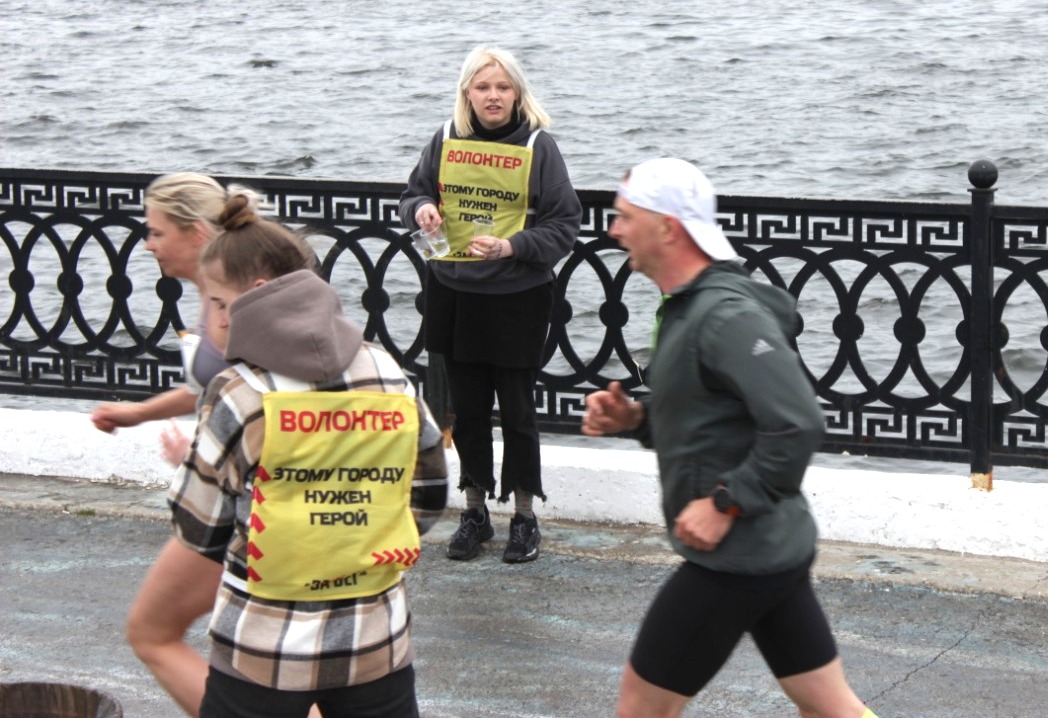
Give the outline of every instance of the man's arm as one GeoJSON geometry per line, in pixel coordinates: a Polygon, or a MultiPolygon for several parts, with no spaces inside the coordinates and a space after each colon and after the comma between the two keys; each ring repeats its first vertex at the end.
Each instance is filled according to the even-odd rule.
{"type": "Polygon", "coordinates": [[[744,404],[754,423],[754,440],[749,453],[739,465],[725,472],[722,479],[741,508],[743,516],[765,513],[782,497],[799,493],[805,470],[824,433],[824,419],[799,358],[790,346],[779,326],[767,312],[754,307],[731,313],[719,322],[708,324],[703,346],[715,346],[715,350],[703,351],[703,362],[744,404]]]}

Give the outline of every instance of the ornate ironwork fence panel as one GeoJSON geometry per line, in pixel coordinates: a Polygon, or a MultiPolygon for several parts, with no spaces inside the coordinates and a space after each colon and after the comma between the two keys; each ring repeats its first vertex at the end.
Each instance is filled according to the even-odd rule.
{"type": "Polygon", "coordinates": [[[804,325],[795,342],[826,412],[828,433],[824,448],[890,455],[903,454],[906,447],[920,446],[924,458],[967,459],[967,397],[960,391],[971,369],[965,341],[957,339],[965,322],[969,279],[964,275],[966,222],[965,207],[844,201],[782,200],[755,208],[736,201],[724,201],[727,234],[741,243],[741,254],[755,274],[784,287],[797,297],[804,325]]]}
{"type": "Polygon", "coordinates": [[[990,221],[989,252],[994,270],[990,342],[989,371],[992,382],[991,450],[994,462],[1002,465],[1015,464],[1048,467],[1048,438],[1045,431],[1048,414],[1045,392],[1048,387],[1048,219],[1048,211],[1039,208],[1019,207],[995,207],[990,221]]]}
{"type": "MultiPolygon", "coordinates": [[[[823,450],[955,461],[970,460],[984,434],[996,463],[1048,466],[1045,442],[1048,330],[1048,285],[1045,281],[1048,209],[993,206],[991,183],[973,191],[973,204],[878,202],[722,196],[717,218],[755,276],[788,289],[797,298],[804,325],[795,342],[827,416],[828,434],[823,450]]],[[[175,333],[195,321],[199,299],[175,280],[163,277],[144,246],[142,193],[152,177],[144,175],[0,169],[0,272],[7,274],[10,292],[0,292],[0,392],[94,399],[140,399],[171,387],[182,380],[175,333]]],[[[426,267],[408,240],[396,214],[401,185],[266,177],[218,177],[251,186],[267,196],[274,215],[310,237],[324,275],[341,295],[347,314],[363,324],[366,337],[387,347],[433,401],[441,383],[421,345],[421,299],[426,267]]],[[[576,433],[586,393],[615,379],[640,392],[659,291],[632,270],[608,232],[613,216],[610,192],[579,191],[584,207],[583,226],[573,252],[557,267],[557,301],[537,393],[543,431],[576,433]]]]}

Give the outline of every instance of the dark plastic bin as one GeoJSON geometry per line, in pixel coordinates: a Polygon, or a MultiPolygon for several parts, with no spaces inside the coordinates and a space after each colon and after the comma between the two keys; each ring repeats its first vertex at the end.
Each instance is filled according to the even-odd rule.
{"type": "Polygon", "coordinates": [[[123,718],[122,706],[112,697],[98,690],[65,684],[24,682],[26,683],[0,683],[0,718],[123,718]]]}

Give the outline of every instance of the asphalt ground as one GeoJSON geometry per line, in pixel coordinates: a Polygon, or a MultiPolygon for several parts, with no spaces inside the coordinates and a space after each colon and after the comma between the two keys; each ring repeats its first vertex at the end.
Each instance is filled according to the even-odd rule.
{"type": "MultiPolygon", "coordinates": [[[[412,602],[419,703],[424,718],[613,716],[619,676],[635,632],[652,597],[676,561],[658,527],[542,521],[543,554],[535,563],[510,566],[499,560],[509,519],[495,516],[499,533],[478,559],[467,563],[446,561],[441,550],[458,522],[451,514],[423,539],[423,557],[407,577],[412,602]]],[[[1048,713],[1048,564],[923,550],[902,550],[870,545],[821,542],[815,570],[817,592],[833,627],[851,684],[881,718],[1042,717],[1048,713]]],[[[180,712],[133,655],[123,639],[124,616],[140,581],[169,532],[163,490],[133,486],[0,474],[0,682],[48,681],[102,690],[120,702],[127,717],[179,717],[180,712]]],[[[746,639],[721,673],[690,706],[685,715],[756,718],[795,715],[752,644],[746,639]]],[[[191,630],[190,642],[206,651],[204,621],[191,630]]]]}

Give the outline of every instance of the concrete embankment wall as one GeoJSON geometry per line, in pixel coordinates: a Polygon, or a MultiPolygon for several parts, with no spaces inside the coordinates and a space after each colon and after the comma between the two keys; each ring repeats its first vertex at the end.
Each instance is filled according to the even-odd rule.
{"type": "MultiPolygon", "coordinates": [[[[991,492],[972,489],[968,477],[821,468],[817,456],[805,479],[804,490],[810,500],[824,539],[898,547],[924,548],[1048,561],[1048,485],[997,480],[991,492]]],[[[164,424],[156,422],[106,435],[94,429],[86,413],[0,408],[3,448],[0,452],[0,473],[77,478],[95,481],[127,481],[149,486],[166,487],[174,470],[159,457],[159,437],[164,424]]],[[[631,524],[662,524],[655,456],[642,450],[544,444],[543,448],[544,485],[550,500],[536,508],[542,517],[631,524]]],[[[454,449],[447,453],[452,477],[458,476],[458,462],[454,449]]],[[[450,505],[462,507],[461,493],[452,490],[450,505]]],[[[179,420],[178,425],[186,434],[192,432],[193,422],[179,420]]],[[[492,506],[495,511],[508,512],[509,506],[492,506]]],[[[496,459],[502,448],[496,445],[496,459]]]]}

